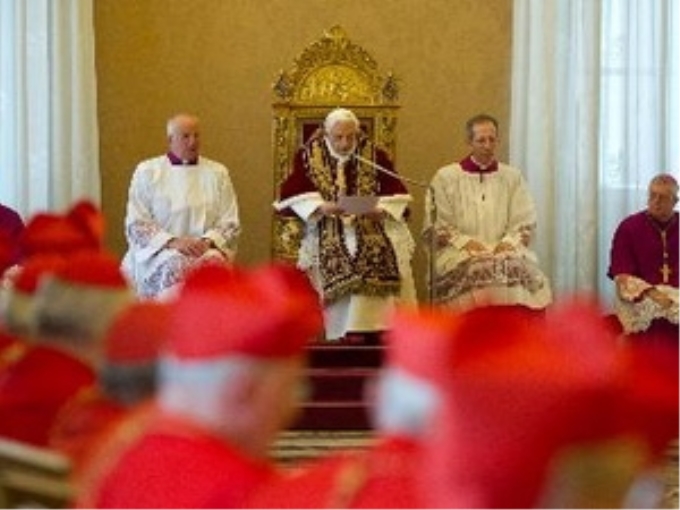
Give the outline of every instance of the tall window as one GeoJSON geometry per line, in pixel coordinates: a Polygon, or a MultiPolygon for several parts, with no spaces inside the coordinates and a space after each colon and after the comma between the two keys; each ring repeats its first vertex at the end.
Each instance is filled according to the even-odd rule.
{"type": "Polygon", "coordinates": [[[88,198],[99,203],[100,189],[92,0],[0,0],[0,201],[17,209],[26,218],[37,210],[64,209],[77,199],[88,198]]]}
{"type": "Polygon", "coordinates": [[[677,176],[680,168],[680,4],[674,0],[515,0],[512,94],[510,138],[511,161],[525,171],[537,201],[539,224],[537,248],[543,266],[551,277],[557,294],[579,290],[598,292],[605,302],[612,300],[613,286],[606,276],[611,238],[618,222],[630,213],[644,208],[647,184],[654,174],[666,171],[677,176]]]}

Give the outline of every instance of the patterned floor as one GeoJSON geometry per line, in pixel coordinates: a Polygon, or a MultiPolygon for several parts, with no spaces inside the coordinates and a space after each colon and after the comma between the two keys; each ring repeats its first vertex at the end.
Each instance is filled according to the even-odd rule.
{"type": "Polygon", "coordinates": [[[304,430],[302,431],[284,431],[276,441],[272,450],[272,456],[281,466],[293,466],[314,459],[338,449],[364,449],[373,443],[373,431],[325,431],[321,430],[313,431],[304,430]]]}
{"type": "MultiPolygon", "coordinates": [[[[375,439],[373,431],[286,431],[281,434],[272,449],[272,456],[279,465],[285,468],[292,468],[339,449],[364,449],[371,445],[375,439]]],[[[677,442],[668,449],[666,466],[664,470],[664,475],[666,487],[666,496],[661,508],[678,508],[678,453],[677,442]]]]}

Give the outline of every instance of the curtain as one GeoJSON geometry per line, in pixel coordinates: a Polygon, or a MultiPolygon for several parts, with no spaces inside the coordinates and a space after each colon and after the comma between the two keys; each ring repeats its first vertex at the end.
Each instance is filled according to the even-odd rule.
{"type": "Polygon", "coordinates": [[[17,209],[25,219],[38,210],[65,210],[75,199],[86,198],[100,204],[100,189],[93,23],[92,0],[0,0],[0,201],[17,209]]]}
{"type": "Polygon", "coordinates": [[[512,81],[510,135],[510,161],[524,171],[536,201],[539,223],[535,247],[543,267],[551,279],[557,299],[563,294],[583,291],[600,296],[603,303],[612,303],[613,285],[606,276],[611,238],[617,225],[626,215],[645,208],[648,181],[657,173],[669,172],[677,177],[679,165],[680,80],[678,70],[680,59],[680,6],[676,0],[514,0],[512,81]]]}

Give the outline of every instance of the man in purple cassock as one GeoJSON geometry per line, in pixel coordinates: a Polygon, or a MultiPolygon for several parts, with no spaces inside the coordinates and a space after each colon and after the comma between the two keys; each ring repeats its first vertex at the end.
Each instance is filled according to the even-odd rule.
{"type": "Polygon", "coordinates": [[[678,334],[678,214],[674,209],[678,201],[678,182],[671,174],[659,174],[652,178],[649,185],[647,208],[625,218],[616,229],[612,242],[608,275],[616,283],[616,314],[626,335],[667,336],[677,342],[678,334]]]}

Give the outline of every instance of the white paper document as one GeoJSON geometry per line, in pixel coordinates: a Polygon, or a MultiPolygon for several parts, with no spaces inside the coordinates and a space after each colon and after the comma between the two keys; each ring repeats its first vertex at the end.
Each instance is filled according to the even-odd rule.
{"type": "Polygon", "coordinates": [[[375,196],[353,196],[341,196],[338,200],[338,205],[343,209],[345,213],[358,215],[367,213],[373,210],[377,206],[379,197],[375,196]]]}

